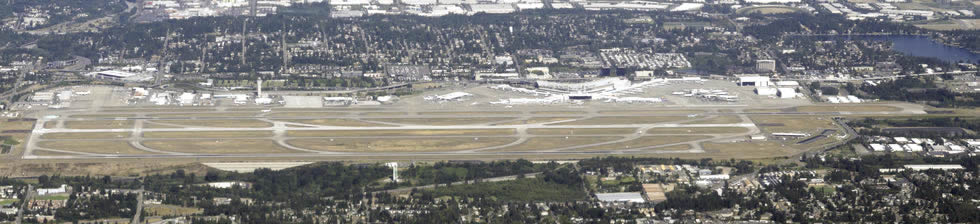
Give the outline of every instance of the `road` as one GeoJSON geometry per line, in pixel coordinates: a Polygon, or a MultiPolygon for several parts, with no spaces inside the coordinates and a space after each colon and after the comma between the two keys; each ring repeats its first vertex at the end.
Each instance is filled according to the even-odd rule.
{"type": "Polygon", "coordinates": [[[136,224],[140,223],[140,217],[143,209],[144,199],[145,186],[141,186],[141,189],[137,192],[138,194],[137,202],[138,201],[134,216],[131,222],[131,224],[136,224]]]}
{"type": "Polygon", "coordinates": [[[22,223],[24,210],[27,208],[27,204],[30,202],[34,195],[34,186],[29,184],[22,203],[19,210],[18,211],[17,216],[14,223],[16,224],[20,224],[22,223]]]}

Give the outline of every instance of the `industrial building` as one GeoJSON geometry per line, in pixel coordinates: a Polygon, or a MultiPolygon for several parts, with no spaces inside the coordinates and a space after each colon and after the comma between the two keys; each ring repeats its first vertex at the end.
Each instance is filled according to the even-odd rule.
{"type": "Polygon", "coordinates": [[[784,99],[792,98],[796,98],[798,94],[794,88],[777,88],[777,96],[784,99]]]}
{"type": "Polygon", "coordinates": [[[750,75],[746,76],[742,76],[738,77],[737,85],[741,86],[745,86],[766,87],[772,85],[772,83],[770,79],[770,77],[764,76],[753,75],[750,75]]]}

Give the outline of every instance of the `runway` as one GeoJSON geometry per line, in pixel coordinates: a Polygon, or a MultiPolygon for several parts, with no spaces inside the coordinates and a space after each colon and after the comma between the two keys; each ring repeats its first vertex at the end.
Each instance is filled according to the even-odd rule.
{"type": "Polygon", "coordinates": [[[29,136],[22,159],[94,159],[117,158],[287,158],[303,157],[318,158],[442,156],[484,156],[643,154],[688,154],[705,153],[701,143],[736,141],[762,132],[748,116],[765,116],[808,115],[817,116],[907,114],[917,113],[915,108],[904,108],[900,111],[876,112],[746,112],[747,107],[720,106],[716,107],[697,106],[688,108],[674,107],[619,114],[594,109],[586,109],[574,114],[564,114],[559,111],[505,111],[497,113],[493,111],[447,111],[333,110],[329,109],[296,111],[274,109],[270,112],[230,111],[226,108],[208,108],[204,111],[190,110],[180,108],[131,112],[80,110],[56,111],[40,118],[29,136]],[[497,138],[513,138],[509,143],[456,150],[406,151],[399,150],[365,151],[311,149],[294,145],[291,141],[305,139],[375,140],[381,142],[388,140],[416,139],[497,138]],[[169,141],[180,142],[205,140],[218,142],[241,140],[269,141],[288,151],[237,153],[233,151],[220,153],[197,152],[193,150],[173,151],[146,146],[145,141],[169,141]],[[513,134],[501,135],[407,135],[321,136],[307,137],[289,136],[289,132],[304,131],[438,131],[486,130],[514,130],[513,134]],[[39,142],[73,142],[99,141],[124,142],[139,153],[104,153],[42,147],[39,142]],[[534,150],[507,151],[507,149],[527,144],[529,140],[544,137],[586,138],[615,137],[619,139],[599,142],[534,150]],[[211,132],[272,132],[270,137],[230,137],[148,138],[143,135],[152,132],[206,133],[211,132]],[[501,118],[502,120],[453,125],[429,125],[382,121],[386,119],[463,119],[501,118]],[[651,134],[646,132],[662,128],[686,128],[690,129],[709,128],[744,128],[745,131],[728,133],[670,134],[651,134]],[[130,133],[127,138],[43,139],[42,135],[64,133],[103,133],[108,132],[130,133]],[[66,123],[80,121],[121,121],[132,122],[131,127],[115,128],[68,128],[66,123]],[[527,130],[587,130],[632,129],[632,133],[596,134],[532,134],[527,130]],[[618,117],[642,119],[651,117],[670,118],[665,121],[610,124],[578,124],[572,123],[592,119],[609,119],[618,117]],[[307,119],[346,119],[375,124],[380,126],[344,126],[315,124],[291,121],[307,119]],[[260,121],[270,124],[264,127],[214,127],[194,125],[193,121],[212,122],[260,121]],[[704,138],[632,147],[632,142],[648,138],[670,138],[676,136],[699,136],[704,138]],[[724,117],[738,117],[736,122],[702,123],[724,117]],[[192,124],[176,124],[156,123],[166,121],[188,121],[192,124]],[[230,113],[250,113],[254,116],[223,116],[230,113]],[[392,112],[405,113],[398,115],[378,115],[373,112],[392,112]],[[320,116],[288,114],[319,113],[337,113],[320,116]],[[555,119],[542,122],[525,123],[533,119],[555,119]],[[689,109],[703,112],[679,112],[678,109],[689,109]],[[108,117],[83,117],[88,114],[104,115],[108,117]],[[618,149],[612,146],[627,145],[618,149]],[[156,127],[146,127],[149,123],[156,127]],[[110,115],[118,113],[125,116],[110,115]],[[605,147],[610,149],[595,150],[605,147]]]}

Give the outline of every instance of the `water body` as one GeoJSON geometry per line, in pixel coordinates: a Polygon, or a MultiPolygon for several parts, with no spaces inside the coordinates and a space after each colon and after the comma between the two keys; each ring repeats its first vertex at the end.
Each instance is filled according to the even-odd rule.
{"type": "Polygon", "coordinates": [[[911,56],[935,58],[949,63],[966,62],[980,63],[980,54],[972,52],[966,49],[962,48],[945,45],[925,36],[901,35],[851,35],[849,36],[841,35],[839,36],[822,36],[818,38],[827,40],[836,39],[859,40],[888,41],[892,43],[892,50],[911,56]]]}

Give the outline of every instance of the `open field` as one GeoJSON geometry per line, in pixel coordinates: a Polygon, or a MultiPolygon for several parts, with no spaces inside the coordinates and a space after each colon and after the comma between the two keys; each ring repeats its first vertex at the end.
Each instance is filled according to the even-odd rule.
{"type": "Polygon", "coordinates": [[[422,152],[455,151],[473,149],[502,145],[516,141],[516,138],[494,137],[471,138],[467,137],[440,137],[436,138],[394,138],[376,139],[354,138],[322,139],[299,139],[288,141],[289,144],[299,147],[316,150],[329,151],[354,152],[422,152]]]}
{"type": "Polygon", "coordinates": [[[763,131],[771,133],[776,132],[795,132],[814,133],[819,132],[825,129],[836,129],[837,127],[834,123],[831,118],[819,116],[752,116],[751,118],[763,131]]]}
{"type": "Polygon", "coordinates": [[[683,115],[692,114],[703,113],[707,111],[701,110],[613,110],[615,111],[608,110],[607,110],[597,112],[603,115],[647,115],[670,114],[685,114],[683,115]]]}
{"type": "Polygon", "coordinates": [[[133,117],[136,115],[134,114],[80,114],[78,115],[72,115],[69,117],[76,118],[107,118],[126,117],[133,117]]]}
{"type": "Polygon", "coordinates": [[[274,112],[267,115],[267,117],[275,118],[290,117],[313,117],[332,116],[336,116],[349,115],[345,112],[274,112]]]}
{"type": "Polygon", "coordinates": [[[199,208],[185,207],[172,205],[160,204],[148,204],[144,206],[144,210],[147,214],[147,216],[184,216],[203,213],[203,209],[199,208]]]}
{"type": "Polygon", "coordinates": [[[891,106],[879,105],[821,105],[819,106],[804,106],[796,107],[796,111],[801,112],[890,112],[901,111],[901,109],[896,107],[891,106]]]}
{"type": "Polygon", "coordinates": [[[647,131],[647,134],[723,134],[740,133],[747,132],[750,130],[748,128],[740,127],[712,127],[708,128],[654,128],[647,131]]]}
{"type": "Polygon", "coordinates": [[[535,118],[531,118],[522,120],[503,122],[501,123],[497,123],[497,125],[511,125],[530,124],[543,123],[561,121],[574,119],[577,117],[533,117],[535,118]]]}
{"type": "Polygon", "coordinates": [[[553,115],[577,115],[586,114],[586,112],[582,111],[533,111],[529,114],[536,115],[544,115],[548,114],[553,115]]]}
{"type": "Polygon", "coordinates": [[[234,140],[182,140],[178,141],[168,140],[147,140],[142,142],[145,146],[159,150],[174,152],[212,154],[239,154],[262,153],[281,153],[296,152],[282,147],[269,140],[232,139],[234,140]]]}
{"type": "Polygon", "coordinates": [[[688,120],[687,116],[609,116],[607,117],[598,117],[581,120],[551,124],[552,125],[595,125],[618,124],[647,124],[667,122],[688,120]]]}
{"type": "Polygon", "coordinates": [[[602,145],[585,148],[580,150],[608,150],[631,149],[653,146],[685,142],[699,140],[708,138],[708,136],[649,136],[645,137],[641,137],[637,139],[624,142],[602,145]]]}
{"type": "Polygon", "coordinates": [[[699,120],[687,122],[683,122],[683,124],[728,124],[739,123],[743,120],[737,116],[733,115],[720,115],[722,116],[717,116],[708,118],[703,120],[699,120]]]}
{"type": "Polygon", "coordinates": [[[99,112],[120,113],[125,113],[158,112],[170,112],[168,111],[177,112],[201,112],[216,111],[212,108],[180,108],[169,106],[164,107],[155,108],[141,107],[131,107],[109,108],[104,108],[99,112]]]}
{"type": "Polygon", "coordinates": [[[42,139],[119,139],[131,137],[129,132],[88,132],[86,133],[48,133],[41,136],[42,139]]]}
{"type": "Polygon", "coordinates": [[[0,120],[0,131],[15,130],[32,130],[35,122],[33,121],[16,121],[0,120]]]}
{"type": "Polygon", "coordinates": [[[497,135],[511,135],[515,133],[515,130],[511,129],[450,129],[448,130],[356,130],[334,131],[305,131],[299,130],[287,131],[285,135],[292,137],[340,137],[363,136],[441,136],[464,135],[474,135],[478,136],[497,135]]]}
{"type": "Polygon", "coordinates": [[[582,128],[562,129],[558,128],[540,129],[533,128],[528,130],[528,134],[539,135],[621,135],[630,134],[636,131],[636,129],[630,128],[582,128]]]}
{"type": "Polygon", "coordinates": [[[380,124],[361,121],[353,119],[339,118],[326,118],[322,119],[277,119],[277,121],[283,121],[297,123],[309,124],[314,125],[335,126],[358,127],[377,127],[392,126],[390,125],[380,124]]]}
{"type": "Polygon", "coordinates": [[[358,115],[365,116],[401,116],[406,115],[409,113],[405,112],[363,112],[358,115]]]}
{"type": "Polygon", "coordinates": [[[376,121],[392,123],[404,124],[427,125],[443,126],[452,125],[458,125],[477,124],[495,122],[510,120],[517,117],[475,117],[473,118],[384,118],[364,119],[368,121],[376,121]]]}
{"type": "MultiPolygon", "coordinates": [[[[109,129],[132,128],[134,123],[135,122],[128,120],[94,120],[90,121],[86,120],[84,121],[65,121],[65,128],[76,129],[109,129]]],[[[50,124],[49,122],[45,125],[50,124]]]]}
{"type": "Polygon", "coordinates": [[[46,141],[38,142],[38,146],[45,148],[77,152],[104,154],[154,154],[156,153],[139,150],[133,147],[126,141],[100,141],[46,141]]]}
{"type": "Polygon", "coordinates": [[[474,111],[462,112],[448,111],[450,112],[442,111],[436,112],[418,112],[419,115],[449,116],[483,116],[492,115],[490,116],[497,115],[515,115],[522,113],[518,111],[474,111]]]}
{"type": "Polygon", "coordinates": [[[142,137],[149,138],[254,138],[271,137],[275,134],[271,132],[259,131],[204,131],[202,132],[144,132],[142,137]]]}
{"type": "Polygon", "coordinates": [[[253,128],[270,127],[274,125],[271,123],[254,119],[231,119],[227,120],[155,120],[156,123],[179,125],[189,126],[212,127],[237,128],[253,128]]]}
{"type": "Polygon", "coordinates": [[[568,137],[534,137],[530,138],[525,142],[514,146],[492,150],[490,151],[526,151],[547,150],[582,145],[598,143],[612,141],[622,139],[622,137],[610,136],[570,136],[568,137]]]}
{"type": "Polygon", "coordinates": [[[169,113],[149,114],[148,117],[171,118],[178,118],[199,117],[253,117],[259,114],[254,113],[229,112],[223,112],[219,113],[169,113]]]}

